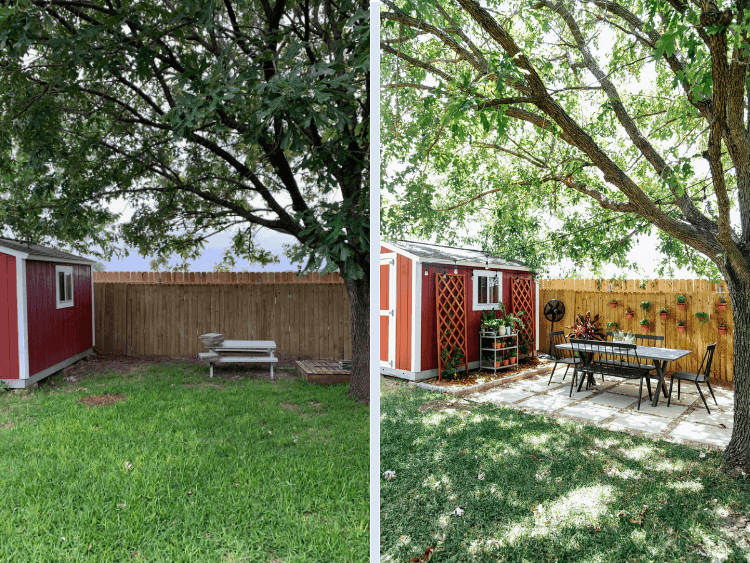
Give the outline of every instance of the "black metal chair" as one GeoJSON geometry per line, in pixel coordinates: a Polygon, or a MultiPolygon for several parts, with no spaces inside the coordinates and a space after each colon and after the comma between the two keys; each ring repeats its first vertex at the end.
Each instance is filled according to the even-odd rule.
{"type": "MultiPolygon", "coordinates": [[[[651,375],[649,370],[642,368],[636,351],[637,345],[601,341],[577,339],[569,339],[574,351],[580,356],[599,356],[599,361],[588,361],[574,367],[573,381],[571,383],[570,397],[579,371],[582,378],[592,377],[596,374],[606,375],[640,381],[638,400],[638,410],[640,410],[644,378],[646,380],[649,399],[653,398],[651,387],[651,375]]],[[[582,385],[583,381],[581,381],[578,388],[582,385]]]]}
{"type": "MultiPolygon", "coordinates": [[[[659,348],[663,347],[664,336],[657,335],[633,334],[635,340],[635,344],[639,346],[659,347],[659,348]]],[[[630,367],[636,367],[642,369],[647,369],[650,371],[655,371],[656,367],[652,364],[648,363],[630,367]]],[[[614,332],[605,332],[609,342],[614,336],[614,332]]]]}
{"type": "Polygon", "coordinates": [[[705,382],[717,406],[719,406],[709,381],[711,367],[713,356],[717,342],[708,346],[707,349],[697,373],[683,372],[676,372],[672,374],[670,382],[669,395],[667,406],[669,406],[671,401],[672,388],[675,378],[678,382],[678,401],[680,397],[680,382],[683,380],[695,383],[705,407],[710,415],[710,410],[708,406],[699,384],[705,382]]]}
{"type": "Polygon", "coordinates": [[[564,364],[567,366],[563,378],[563,382],[568,372],[570,366],[580,363],[580,358],[576,355],[564,350],[557,349],[556,346],[561,344],[565,344],[566,342],[564,331],[549,332],[550,347],[549,354],[556,360],[547,385],[550,385],[556,368],[558,364],[564,364]]]}

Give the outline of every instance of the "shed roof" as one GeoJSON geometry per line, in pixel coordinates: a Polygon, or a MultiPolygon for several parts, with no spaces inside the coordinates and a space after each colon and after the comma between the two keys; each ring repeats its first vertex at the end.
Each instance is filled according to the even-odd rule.
{"type": "Polygon", "coordinates": [[[48,261],[64,263],[95,264],[95,261],[51,248],[39,245],[25,243],[7,239],[0,238],[0,253],[5,249],[15,252],[27,254],[29,259],[33,260],[48,261]]]}
{"type": "Polygon", "coordinates": [[[461,248],[404,240],[392,242],[385,240],[385,244],[403,251],[416,257],[421,261],[443,261],[474,264],[483,266],[513,268],[529,270],[528,266],[517,260],[505,259],[481,250],[461,248]]]}

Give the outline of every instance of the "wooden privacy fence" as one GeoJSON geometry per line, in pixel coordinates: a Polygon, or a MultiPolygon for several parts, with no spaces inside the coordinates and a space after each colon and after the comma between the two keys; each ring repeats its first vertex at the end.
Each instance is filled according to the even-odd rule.
{"type": "Polygon", "coordinates": [[[322,274],[316,273],[299,276],[294,272],[98,272],[94,271],[93,276],[94,282],[115,282],[165,284],[182,283],[214,284],[219,283],[338,283],[344,284],[344,279],[337,273],[322,274]]]}
{"type": "Polygon", "coordinates": [[[94,283],[96,341],[95,352],[104,354],[193,356],[205,350],[198,335],[214,332],[223,333],[227,339],[275,340],[279,355],[315,359],[351,359],[351,349],[349,298],[344,284],[329,283],[191,284],[168,284],[94,283]]]}
{"type": "MultiPolygon", "coordinates": [[[[606,332],[606,324],[613,321],[619,324],[620,329],[636,333],[643,333],[640,320],[647,317],[650,327],[648,334],[665,336],[664,347],[688,350],[694,352],[680,361],[668,363],[668,374],[674,371],[685,371],[696,372],[708,345],[717,342],[711,373],[712,377],[729,381],[733,381],[733,318],[725,283],[716,284],[706,280],[600,280],[558,279],[554,280],[540,280],[540,309],[551,299],[559,299],[565,305],[565,317],[559,322],[555,323],[554,330],[563,330],[575,322],[575,314],[588,312],[601,315],[601,327],[606,332]],[[721,291],[727,299],[726,311],[719,311],[716,305],[721,291]],[[686,309],[681,312],[675,299],[678,294],[686,296],[686,309]],[[709,315],[707,323],[701,326],[695,313],[703,311],[709,315]],[[669,307],[668,320],[661,320],[659,310],[664,307],[669,307]],[[677,329],[677,320],[685,320],[685,333],[679,333],[677,329]],[[723,322],[727,324],[727,334],[719,335],[718,325],[723,322]],[[651,301],[649,312],[644,312],[640,304],[645,301],[651,301]],[[632,319],[627,319],[625,312],[629,306],[635,313],[632,319]],[[615,309],[610,308],[609,303],[613,299],[619,300],[615,309]]],[[[540,349],[546,352],[549,348],[548,333],[552,330],[551,323],[540,313],[540,349]]]]}

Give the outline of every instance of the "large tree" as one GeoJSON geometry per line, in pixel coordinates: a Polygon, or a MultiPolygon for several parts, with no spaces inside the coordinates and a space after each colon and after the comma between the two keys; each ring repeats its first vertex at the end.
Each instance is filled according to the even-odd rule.
{"type": "MultiPolygon", "coordinates": [[[[409,162],[386,174],[409,176],[392,198],[402,201],[384,216],[397,222],[414,215],[426,231],[434,230],[439,214],[507,193],[505,205],[520,202],[526,212],[541,204],[552,207],[560,196],[560,213],[586,215],[617,223],[614,235],[600,235],[615,243],[651,226],[658,229],[662,248],[680,263],[705,270],[716,269],[727,283],[734,315],[735,416],[733,435],[724,455],[733,463],[750,467],[750,111],[750,79],[748,75],[750,15],[747,1],[720,4],[703,0],[548,0],[518,1],[472,0],[408,2],[385,0],[381,46],[384,56],[384,84],[389,100],[384,106],[384,138],[403,155],[409,155],[409,162]],[[451,172],[452,163],[478,148],[490,154],[467,180],[453,185],[448,176],[430,180],[430,174],[451,172]],[[439,198],[429,194],[432,186],[441,190],[439,198]],[[493,184],[489,178],[506,178],[493,184]]],[[[601,240],[593,236],[588,251],[601,259],[601,240]]],[[[573,238],[586,252],[586,235],[573,238]]],[[[535,230],[516,217],[521,229],[535,230]]]]}
{"type": "Polygon", "coordinates": [[[8,0],[0,2],[0,220],[5,234],[32,241],[59,240],[82,252],[99,248],[104,256],[130,245],[146,256],[196,258],[208,236],[225,230],[233,234],[227,260],[239,258],[264,263],[276,258],[254,244],[254,235],[260,227],[291,235],[299,242],[288,253],[308,270],[339,270],[346,281],[351,304],[353,367],[350,394],[369,401],[369,38],[368,5],[361,0],[214,0],[8,0]],[[114,211],[128,206],[133,216],[121,216],[114,211]]]}

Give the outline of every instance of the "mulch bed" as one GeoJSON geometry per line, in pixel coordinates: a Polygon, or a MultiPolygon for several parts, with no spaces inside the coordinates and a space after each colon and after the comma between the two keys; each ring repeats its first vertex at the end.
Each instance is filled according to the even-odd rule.
{"type": "Polygon", "coordinates": [[[515,375],[524,371],[537,368],[542,366],[543,362],[536,357],[530,357],[519,362],[518,371],[512,369],[500,370],[493,373],[492,371],[475,371],[469,372],[467,376],[465,371],[459,372],[460,377],[454,380],[445,378],[438,379],[436,378],[425,381],[431,385],[442,387],[452,387],[463,386],[467,387],[482,383],[485,383],[506,378],[510,375],[515,375]]]}
{"type": "Polygon", "coordinates": [[[120,394],[108,394],[104,395],[94,395],[81,398],[77,401],[90,407],[111,405],[117,402],[127,400],[127,396],[120,394]]]}

